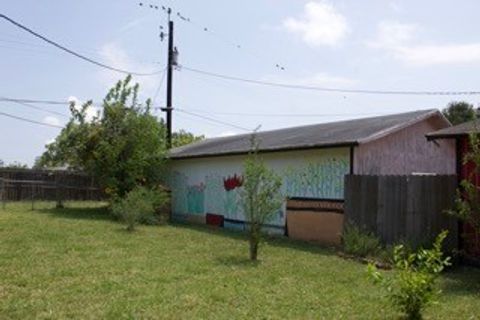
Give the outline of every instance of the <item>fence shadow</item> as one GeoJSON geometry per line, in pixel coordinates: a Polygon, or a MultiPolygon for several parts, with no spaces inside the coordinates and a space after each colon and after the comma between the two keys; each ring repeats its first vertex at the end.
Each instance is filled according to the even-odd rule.
{"type": "Polygon", "coordinates": [[[451,295],[463,296],[464,295],[480,294],[480,269],[471,267],[463,266],[459,266],[451,269],[443,274],[443,280],[441,287],[442,291],[451,295]]]}
{"type": "Polygon", "coordinates": [[[106,207],[67,207],[65,208],[48,208],[36,209],[35,211],[43,214],[47,214],[53,217],[58,218],[66,219],[87,220],[107,220],[111,221],[114,220],[108,211],[106,207]]]}
{"type": "MultiPolygon", "coordinates": [[[[318,244],[290,239],[284,236],[266,236],[266,241],[269,246],[297,250],[315,254],[333,256],[337,254],[335,248],[325,247],[318,244]]],[[[240,231],[233,231],[222,228],[212,227],[205,225],[197,225],[177,222],[172,224],[174,226],[178,228],[183,228],[203,233],[207,233],[212,236],[223,238],[230,238],[230,239],[247,241],[248,239],[247,234],[240,231]]],[[[227,256],[225,257],[219,258],[219,262],[231,264],[241,264],[246,262],[244,261],[235,261],[236,258],[227,256]]]]}

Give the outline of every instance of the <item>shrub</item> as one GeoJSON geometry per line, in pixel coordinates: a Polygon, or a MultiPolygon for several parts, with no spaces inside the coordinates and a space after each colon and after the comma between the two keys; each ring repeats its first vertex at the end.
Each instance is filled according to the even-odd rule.
{"type": "Polygon", "coordinates": [[[357,226],[348,222],[343,229],[342,240],[343,249],[345,253],[353,255],[360,257],[375,256],[380,252],[381,248],[381,244],[380,239],[370,232],[368,232],[357,226]]]}
{"type": "Polygon", "coordinates": [[[126,195],[123,199],[115,201],[112,206],[112,212],[114,216],[122,220],[127,226],[127,231],[134,231],[136,223],[149,224],[158,224],[163,222],[161,209],[163,210],[168,200],[168,197],[165,191],[160,189],[151,189],[144,187],[136,187],[126,195]]]}
{"type": "Polygon", "coordinates": [[[430,303],[439,292],[435,287],[435,281],[437,277],[443,270],[446,266],[450,265],[450,257],[443,257],[442,244],[448,233],[447,231],[442,231],[437,237],[431,249],[425,249],[421,248],[416,252],[410,253],[406,253],[404,246],[400,245],[394,248],[393,260],[396,271],[391,277],[384,277],[376,268],[372,263],[368,267],[368,271],[371,278],[377,283],[383,286],[387,290],[388,296],[393,305],[406,314],[407,319],[422,319],[422,310],[430,303]]]}
{"type": "Polygon", "coordinates": [[[257,260],[259,246],[262,236],[262,226],[276,215],[281,207],[284,198],[281,192],[282,181],[280,177],[267,167],[258,152],[258,144],[255,134],[251,135],[251,149],[244,163],[244,175],[243,188],[241,192],[241,199],[248,222],[250,260],[255,261],[257,260]]]}

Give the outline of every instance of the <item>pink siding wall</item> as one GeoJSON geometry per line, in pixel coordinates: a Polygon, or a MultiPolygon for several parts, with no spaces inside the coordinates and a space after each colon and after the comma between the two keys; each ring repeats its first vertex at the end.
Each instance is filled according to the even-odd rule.
{"type": "Polygon", "coordinates": [[[433,117],[403,129],[395,133],[379,139],[359,146],[355,148],[354,159],[354,174],[410,174],[414,172],[448,174],[456,174],[455,151],[455,145],[454,141],[448,140],[439,140],[436,142],[427,141],[424,134],[441,129],[445,127],[445,123],[437,117],[433,117]]]}

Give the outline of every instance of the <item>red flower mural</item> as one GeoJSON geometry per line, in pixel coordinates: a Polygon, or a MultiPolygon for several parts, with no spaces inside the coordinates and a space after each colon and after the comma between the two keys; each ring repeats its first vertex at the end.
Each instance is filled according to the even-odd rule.
{"type": "Polygon", "coordinates": [[[242,186],[243,184],[243,177],[240,175],[234,174],[232,177],[228,176],[227,178],[223,178],[224,186],[225,190],[228,191],[234,190],[234,189],[242,186]]]}

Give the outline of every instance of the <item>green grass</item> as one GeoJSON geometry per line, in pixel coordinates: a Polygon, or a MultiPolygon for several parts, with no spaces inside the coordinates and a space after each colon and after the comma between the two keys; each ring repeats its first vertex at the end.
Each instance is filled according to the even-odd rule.
{"type": "MultiPolygon", "coordinates": [[[[384,293],[367,279],[364,265],[337,257],[333,251],[305,244],[278,239],[269,240],[260,250],[260,263],[249,263],[247,242],[241,235],[212,229],[179,225],[150,227],[141,226],[132,234],[125,232],[123,226],[109,219],[104,209],[70,204],[68,209],[57,210],[50,204],[37,204],[36,211],[31,211],[28,204],[8,204],[6,210],[0,210],[0,319],[155,319],[159,318],[174,319],[285,319],[391,319],[399,316],[384,299],[384,293]]],[[[477,319],[480,314],[480,270],[459,268],[442,276],[440,285],[444,292],[439,304],[428,308],[426,314],[428,319],[477,319]]]]}

